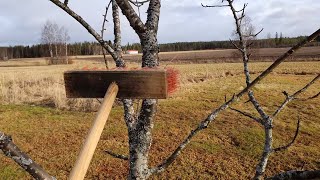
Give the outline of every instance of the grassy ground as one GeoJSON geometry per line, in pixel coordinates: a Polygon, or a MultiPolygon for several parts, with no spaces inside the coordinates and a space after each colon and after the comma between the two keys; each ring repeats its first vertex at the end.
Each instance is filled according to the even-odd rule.
{"type": "MultiPolygon", "coordinates": [[[[224,96],[230,96],[244,87],[244,81],[241,64],[235,63],[231,64],[207,64],[173,65],[181,74],[181,88],[167,100],[160,100],[153,133],[153,144],[150,154],[150,165],[154,166],[158,164],[174,150],[194,127],[210,113],[212,109],[224,102],[224,96]]],[[[262,151],[263,139],[263,130],[257,123],[228,110],[220,115],[209,127],[194,138],[192,142],[168,170],[158,175],[152,176],[151,179],[247,179],[253,176],[255,167],[262,151]]],[[[16,143],[48,171],[59,179],[66,179],[73,165],[82,143],[95,114],[94,112],[69,111],[53,108],[41,107],[37,105],[24,105],[29,103],[22,100],[18,103],[12,102],[5,105],[0,105],[0,130],[11,135],[16,143]]],[[[296,142],[289,150],[272,155],[267,169],[267,176],[285,170],[320,169],[319,133],[320,129],[319,98],[305,102],[297,101],[290,104],[275,121],[274,136],[276,146],[282,145],[289,141],[294,134],[297,117],[301,118],[301,130],[296,142]]],[[[128,149],[125,124],[122,119],[122,109],[119,105],[113,108],[113,110],[104,131],[88,173],[87,179],[125,179],[128,167],[126,161],[115,159],[105,154],[103,150],[111,150],[119,153],[126,154],[128,149]]],[[[315,73],[320,73],[320,62],[312,62],[294,63],[285,63],[274,73],[266,79],[255,88],[257,97],[268,112],[273,112],[283,99],[282,91],[285,90],[290,93],[301,88],[305,83],[313,78],[315,73]]],[[[6,68],[1,70],[1,91],[6,88],[10,74],[15,78],[10,82],[17,85],[12,87],[22,87],[15,96],[26,93],[22,90],[28,86],[14,82],[19,82],[36,80],[46,82],[45,86],[41,84],[32,85],[32,89],[41,86],[36,90],[42,93],[49,92],[53,82],[62,82],[62,71],[70,69],[82,68],[85,64],[76,64],[67,66],[33,67],[6,68]]],[[[0,156],[0,179],[27,179],[28,175],[10,159],[0,156]]],[[[248,97],[245,97],[233,107],[250,112],[254,112],[249,104],[244,104],[248,97]]],[[[253,63],[251,67],[255,76],[271,63],[253,63]]],[[[303,96],[315,95],[319,91],[320,82],[316,82],[303,96]]],[[[64,98],[63,85],[56,87],[61,94],[57,93],[59,97],[64,98]]],[[[89,64],[89,66],[102,66],[102,64],[89,64]]],[[[7,101],[1,93],[2,102],[7,101]]],[[[29,92],[28,96],[33,97],[33,93],[29,92]]]]}

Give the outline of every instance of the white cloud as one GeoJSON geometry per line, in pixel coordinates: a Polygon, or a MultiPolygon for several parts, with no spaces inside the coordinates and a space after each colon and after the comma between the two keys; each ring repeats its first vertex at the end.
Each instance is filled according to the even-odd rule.
{"type": "MultiPolygon", "coordinates": [[[[216,0],[204,0],[200,1],[190,0],[162,0],[162,4],[159,33],[159,42],[196,41],[224,40],[229,38],[232,31],[234,21],[231,16],[229,8],[202,8],[200,3],[209,4],[214,4],[222,1],[216,0]]],[[[39,43],[41,27],[47,19],[56,21],[60,25],[65,26],[69,31],[71,37],[71,41],[92,41],[94,40],[86,31],[82,26],[64,12],[47,0],[29,0],[27,1],[15,0],[9,1],[0,1],[0,45],[31,44],[39,43]]],[[[289,36],[306,35],[311,33],[319,27],[319,20],[316,18],[320,16],[320,1],[316,0],[279,0],[257,1],[247,0],[249,4],[247,11],[257,29],[264,27],[264,33],[260,36],[265,37],[267,33],[283,32],[284,36],[289,36]]],[[[101,28],[102,15],[105,9],[105,1],[97,0],[81,1],[76,2],[70,1],[70,6],[93,26],[99,32],[101,28]]],[[[139,42],[139,40],[124,17],[121,17],[122,22],[123,44],[130,42],[139,42]]],[[[109,21],[106,36],[112,40],[112,23],[109,21]]],[[[236,7],[241,8],[245,0],[237,0],[236,7]]],[[[145,20],[146,7],[141,9],[142,20],[145,20]]]]}

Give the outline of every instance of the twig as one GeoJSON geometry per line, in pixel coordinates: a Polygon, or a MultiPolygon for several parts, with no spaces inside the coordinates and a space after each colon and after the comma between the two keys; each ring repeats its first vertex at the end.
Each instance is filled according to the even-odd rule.
{"type": "Polygon", "coordinates": [[[263,124],[263,121],[259,118],[255,117],[252,115],[248,113],[234,108],[230,107],[230,109],[239,113],[243,115],[252,119],[260,124],[264,125],[263,124]]]}
{"type": "Polygon", "coordinates": [[[193,130],[191,132],[187,137],[176,149],[172,154],[159,165],[158,166],[151,169],[152,174],[153,173],[158,173],[164,171],[178,156],[186,146],[194,136],[202,130],[206,129],[212,121],[214,121],[219,114],[226,109],[232,104],[236,102],[246,93],[258,83],[262,80],[268,75],[285,60],[291,55],[302,47],[302,46],[318,37],[320,33],[320,29],[319,29],[304,40],[299,43],[293,47],[288,51],[281,56],[270,66],[264,71],[253,81],[244,89],[237,94],[233,96],[233,97],[216,109],[214,109],[212,113],[208,115],[206,119],[199,123],[199,125],[193,130]]]}
{"type": "Polygon", "coordinates": [[[67,7],[68,3],[69,0],[64,0],[64,3],[67,7]]]}
{"type": "MultiPolygon", "coordinates": [[[[313,84],[320,78],[320,74],[319,73],[316,77],[307,84],[301,89],[295,92],[294,94],[290,96],[287,92],[283,92],[286,97],[286,99],[284,101],[279,107],[273,114],[272,116],[275,117],[283,110],[288,103],[295,99],[296,99],[297,96],[304,92],[313,84]]],[[[318,92],[318,94],[310,98],[305,99],[307,100],[310,99],[315,98],[320,95],[319,94],[318,92]]]]}
{"type": "Polygon", "coordinates": [[[264,29],[263,27],[260,31],[255,34],[243,35],[243,37],[248,37],[246,38],[253,37],[257,37],[264,29]]]}
{"type": "Polygon", "coordinates": [[[96,31],[80,16],[67,6],[63,3],[58,0],[50,0],[50,1],[63,10],[76,20],[86,29],[87,29],[90,34],[106,49],[116,62],[119,58],[116,52],[112,49],[112,47],[108,45],[96,31]]]}
{"type": "Polygon", "coordinates": [[[206,8],[219,7],[227,7],[230,5],[205,5],[202,3],[201,2],[201,6],[206,8]]]}
{"type": "MultiPolygon", "coordinates": [[[[101,37],[104,41],[104,35],[105,29],[106,31],[105,25],[107,21],[107,14],[112,1],[113,0],[110,0],[107,6],[106,7],[106,8],[105,12],[103,16],[103,20],[101,32],[101,37]]],[[[104,48],[105,47],[101,46],[104,59],[105,64],[107,69],[109,69],[108,62],[106,56],[106,52],[105,54],[104,48]]]]}
{"type": "Polygon", "coordinates": [[[320,92],[319,92],[315,95],[307,98],[301,99],[303,98],[295,98],[300,101],[305,101],[309,100],[314,99],[320,96],[320,92]]]}
{"type": "Polygon", "coordinates": [[[276,152],[285,150],[289,148],[295,141],[298,135],[300,126],[300,118],[298,117],[297,127],[295,133],[295,134],[291,142],[288,144],[284,146],[273,149],[273,152],[276,152]]]}
{"type": "Polygon", "coordinates": [[[111,152],[113,151],[106,150],[105,152],[111,156],[115,158],[116,158],[124,160],[128,160],[130,158],[127,156],[118,154],[111,152]]]}
{"type": "Polygon", "coordinates": [[[237,46],[233,40],[229,39],[229,40],[235,48],[239,50],[239,51],[243,53],[245,51],[238,46],[238,44],[237,46]]]}
{"type": "Polygon", "coordinates": [[[150,1],[150,0],[141,1],[137,1],[137,0],[136,1],[130,0],[128,1],[134,5],[134,6],[138,7],[138,8],[142,6],[146,3],[150,1]]]}
{"type": "Polygon", "coordinates": [[[122,12],[126,17],[129,22],[131,27],[134,29],[137,34],[140,34],[146,32],[146,27],[139,17],[136,13],[132,6],[130,5],[129,1],[116,0],[118,5],[121,8],[122,12]]]}

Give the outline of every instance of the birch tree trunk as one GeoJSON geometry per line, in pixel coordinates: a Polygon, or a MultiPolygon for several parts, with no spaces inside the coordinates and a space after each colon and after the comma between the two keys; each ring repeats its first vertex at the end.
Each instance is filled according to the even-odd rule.
{"type": "Polygon", "coordinates": [[[53,58],[53,54],[52,45],[50,42],[49,47],[50,57],[53,58]]]}
{"type": "Polygon", "coordinates": [[[68,55],[68,45],[66,41],[65,44],[65,54],[66,64],[69,64],[68,55]]]}

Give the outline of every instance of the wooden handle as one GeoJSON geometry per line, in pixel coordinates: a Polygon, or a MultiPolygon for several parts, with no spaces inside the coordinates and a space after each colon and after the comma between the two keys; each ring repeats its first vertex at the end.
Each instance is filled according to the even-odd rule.
{"type": "Polygon", "coordinates": [[[114,101],[118,92],[118,87],[116,83],[112,83],[109,87],[106,93],[102,104],[98,112],[91,128],[79,155],[75,165],[69,177],[70,180],[83,180],[85,176],[90,163],[97,145],[105,125],[106,121],[107,120],[112,107],[114,101]]]}

